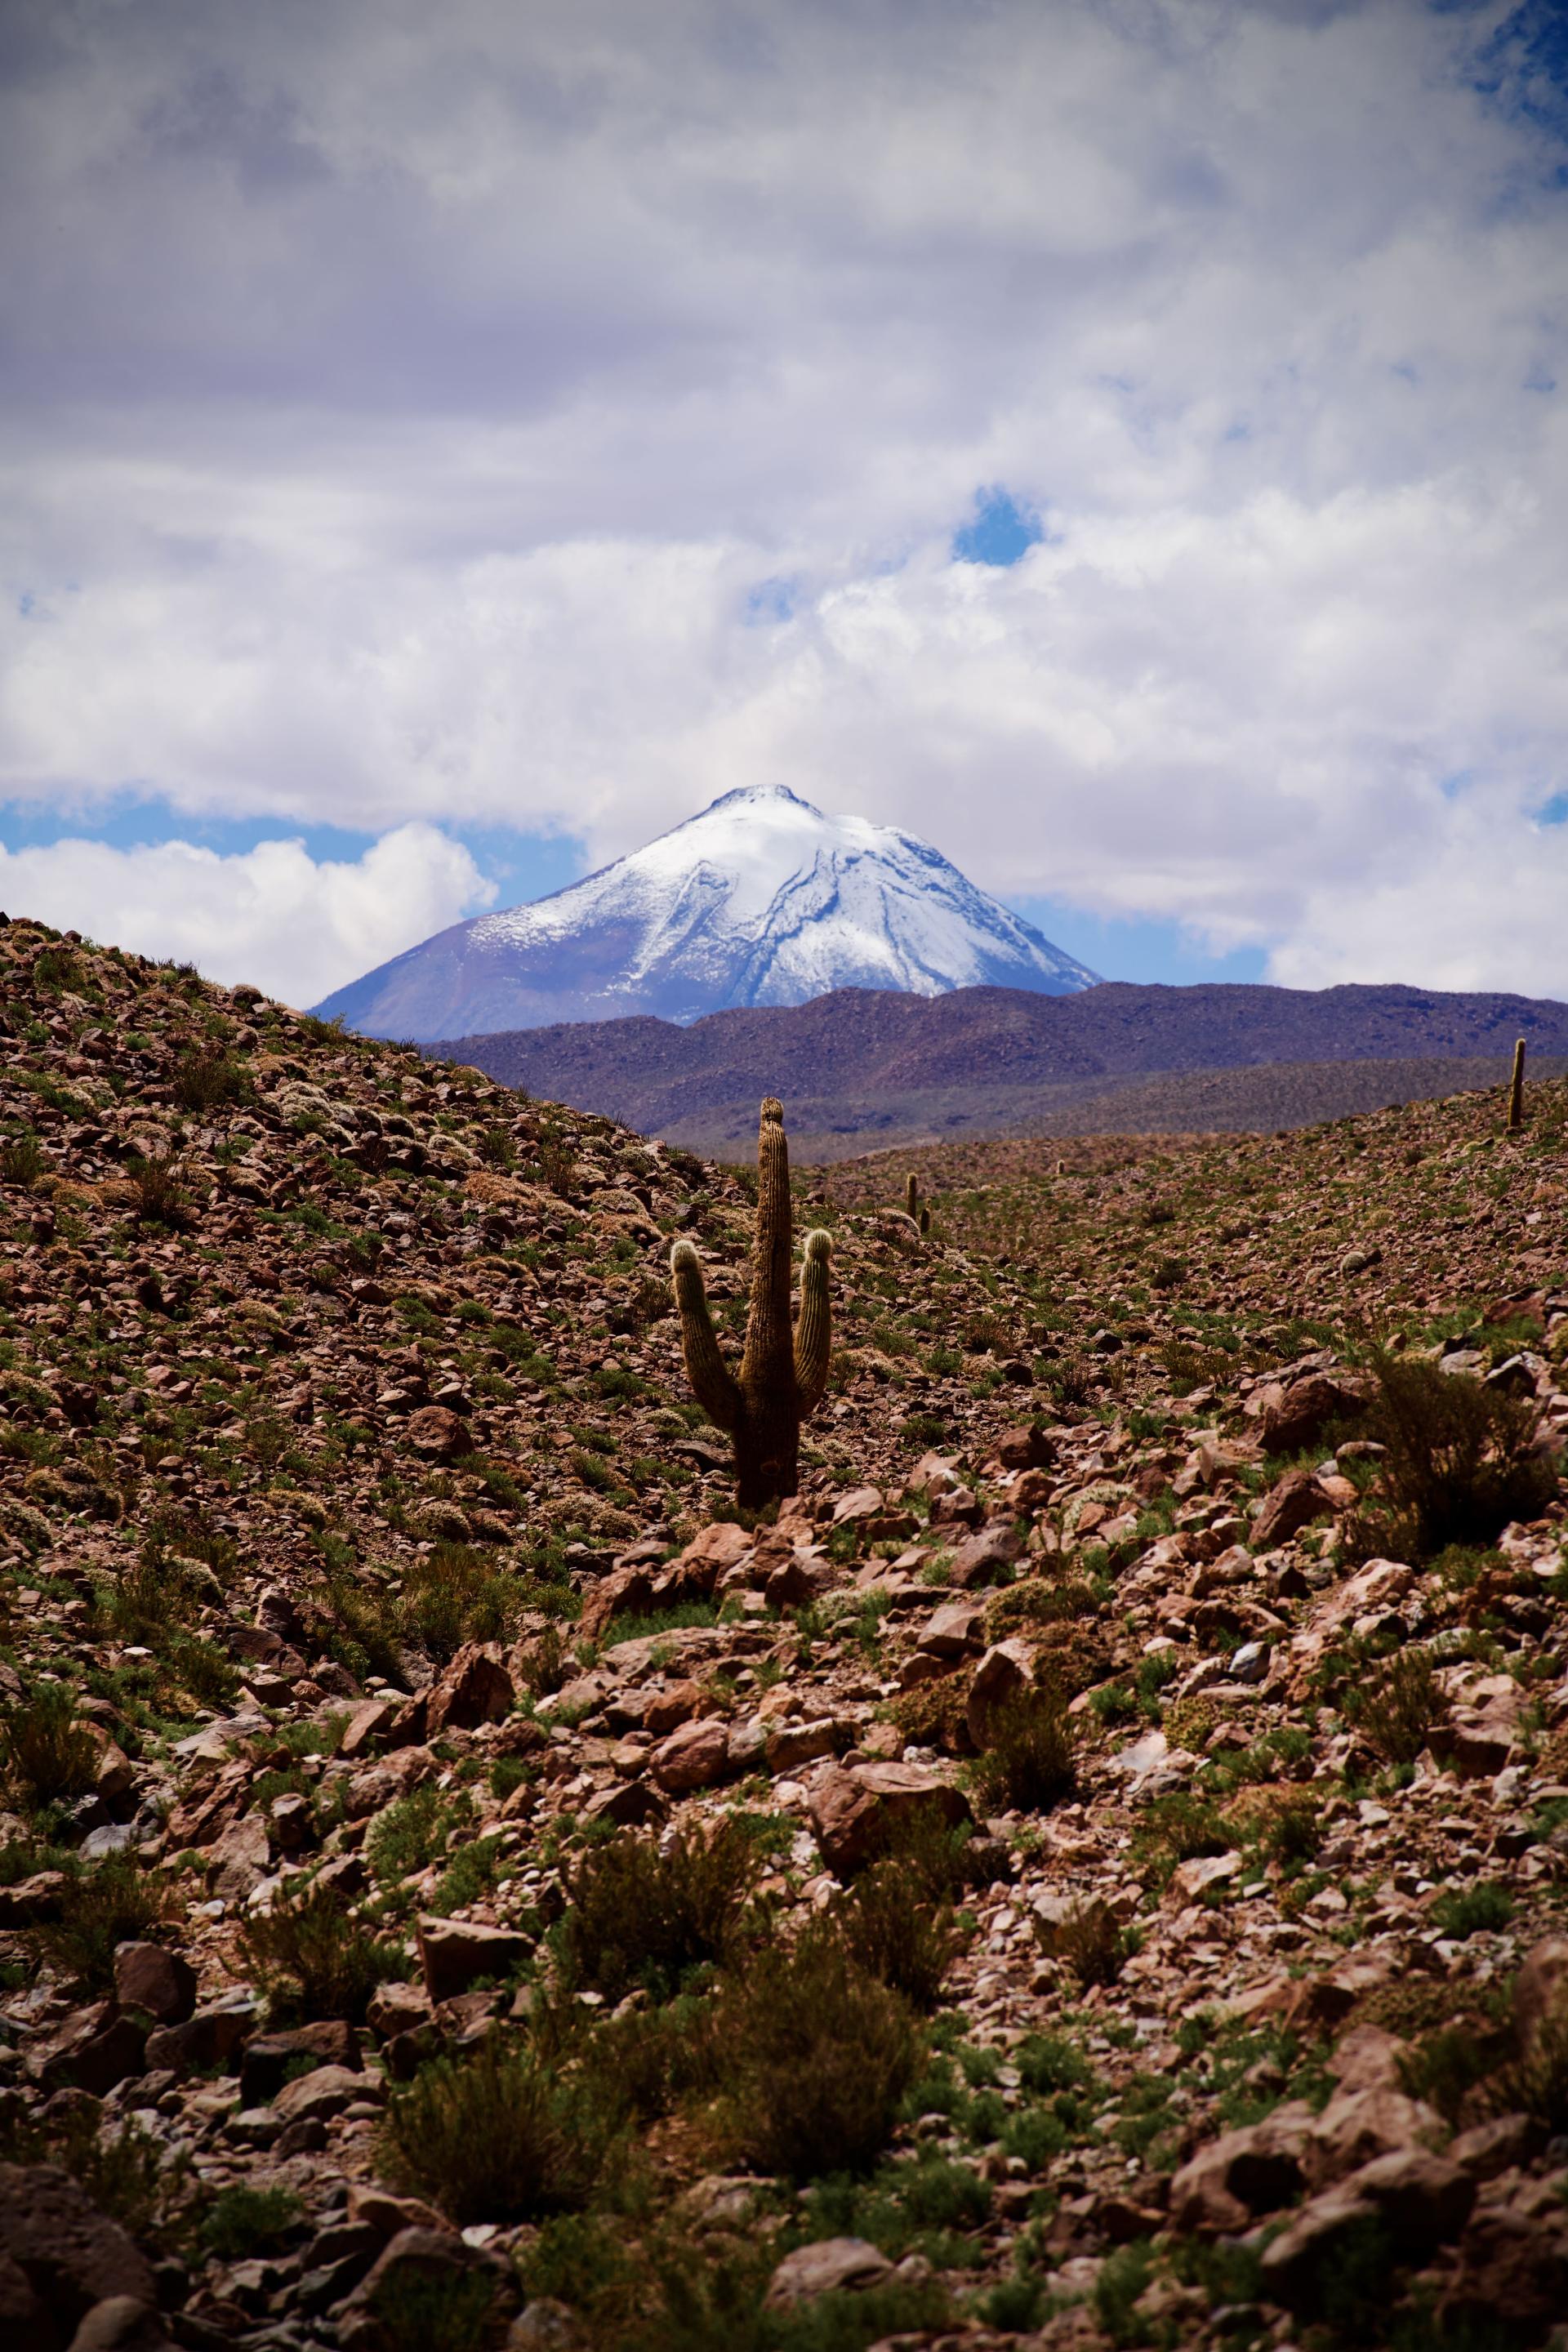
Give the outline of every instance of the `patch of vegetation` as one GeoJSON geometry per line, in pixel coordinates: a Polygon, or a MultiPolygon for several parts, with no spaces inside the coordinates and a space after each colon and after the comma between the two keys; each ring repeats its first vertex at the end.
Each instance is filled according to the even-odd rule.
{"type": "Polygon", "coordinates": [[[341,1897],[330,1886],[311,1885],[300,1893],[280,1891],[268,1913],[249,1918],[240,1933],[241,1948],[278,2021],[337,2017],[360,2023],[377,1984],[406,1976],[407,1965],[402,1951],[382,1940],[363,1922],[345,1910],[341,1897]]]}
{"type": "Polygon", "coordinates": [[[427,2198],[458,2224],[531,2221],[587,2203],[604,2170],[619,2118],[530,2047],[492,2034],[471,2055],[434,2060],[390,2100],[382,2141],[382,2158],[390,2176],[409,2190],[427,2198]]]}
{"type": "Polygon", "coordinates": [[[659,1999],[670,1998],[690,1969],[723,1962],[736,1948],[762,1870],[760,1849],[742,1825],[725,1820],[710,1833],[679,1831],[663,1849],[655,1836],[624,1836],[593,1847],[563,1874],[568,1909],[557,1931],[557,1944],[567,1981],[616,2000],[638,1985],[659,1999]]]}

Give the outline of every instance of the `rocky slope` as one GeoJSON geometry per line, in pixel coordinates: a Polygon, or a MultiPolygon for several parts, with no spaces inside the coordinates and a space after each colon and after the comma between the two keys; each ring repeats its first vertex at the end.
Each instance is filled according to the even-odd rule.
{"type": "Polygon", "coordinates": [[[1568,2293],[1568,2028],[1557,2005],[1568,1817],[1568,1567],[1559,1472],[1568,1418],[1568,1089],[1532,1086],[1522,1135],[1501,1134],[1497,1097],[1430,1104],[1265,1141],[1005,1145],[921,1159],[931,1229],[909,1223],[896,1159],[800,1178],[834,1235],[837,1351],[797,1498],[752,1527],[729,1517],[721,1449],[688,1404],[662,1268],[673,1234],[696,1237],[726,1320],[742,1319],[749,1201],[740,1176],[178,972],[14,922],[0,929],[0,1680],[7,1813],[0,1846],[0,2315],[9,2342],[66,2346],[763,2347],[1542,2344],[1568,2293]],[[1446,1485],[1401,1440],[1453,1407],[1461,1422],[1446,1485]]]}
{"type": "Polygon", "coordinates": [[[825,814],[784,787],[738,789],[637,851],[546,898],[456,925],[331,995],[317,1011],[371,1034],[424,1039],[542,1023],[650,1014],[680,1024],[726,1005],[795,1004],[836,989],[857,986],[930,993],[984,983],[1058,993],[1091,987],[1097,977],[972,883],[925,841],[862,818],[825,814]]]}
{"type": "Polygon", "coordinates": [[[839,1159],[871,1146],[952,1137],[1274,1129],[1494,1082],[1510,1066],[1515,1037],[1526,1035],[1532,1068],[1562,1076],[1568,1049],[1568,1006],[1509,995],[1444,993],[1397,986],[1349,986],[1312,992],[1228,983],[1175,987],[1106,982],[1075,995],[1049,997],[1002,987],[963,988],[935,999],[872,989],[842,989],[805,1004],[721,1012],[685,1027],[652,1019],[588,1022],[449,1040],[433,1051],[475,1064],[509,1084],[601,1112],[720,1157],[742,1157],[752,1148],[756,1098],[773,1086],[791,1100],[796,1134],[816,1159],[839,1159]]]}

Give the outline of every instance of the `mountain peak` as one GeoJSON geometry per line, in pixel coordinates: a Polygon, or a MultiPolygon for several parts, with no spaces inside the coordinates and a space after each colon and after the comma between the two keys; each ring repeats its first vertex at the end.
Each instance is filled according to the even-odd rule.
{"type": "Polygon", "coordinates": [[[994,984],[1062,995],[1093,985],[1098,977],[972,883],[925,841],[860,816],[826,814],[781,783],[736,788],[637,851],[543,899],[455,926],[330,997],[318,1010],[371,1034],[424,1039],[649,1013],[681,1024],[727,1007],[797,1003],[848,986],[934,995],[964,986],[994,984]]]}

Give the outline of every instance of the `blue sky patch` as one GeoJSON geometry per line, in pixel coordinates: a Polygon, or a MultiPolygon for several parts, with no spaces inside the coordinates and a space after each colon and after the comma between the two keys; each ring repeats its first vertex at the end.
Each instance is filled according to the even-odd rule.
{"type": "Polygon", "coordinates": [[[999,485],[977,492],[973,520],[955,533],[952,544],[952,560],[1004,568],[1016,564],[1045,534],[1039,514],[999,485]]]}

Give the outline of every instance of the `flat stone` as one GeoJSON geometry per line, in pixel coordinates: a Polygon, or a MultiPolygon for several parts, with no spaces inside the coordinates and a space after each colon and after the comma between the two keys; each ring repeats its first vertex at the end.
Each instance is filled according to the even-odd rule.
{"type": "Polygon", "coordinates": [[[849,1767],[828,1767],[815,1779],[808,1798],[809,1814],[826,1861],[837,1872],[854,1870],[876,1855],[898,1823],[924,1813],[950,1827],[973,1819],[963,1792],[927,1768],[891,1761],[874,1761],[849,1767]]]}
{"type": "Polygon", "coordinates": [[[426,1916],[417,1920],[416,1944],[427,1991],[432,2001],[440,2002],[469,1990],[480,1977],[504,1980],[527,1957],[533,1948],[530,1939],[511,1930],[426,1916]]]}
{"type": "Polygon", "coordinates": [[[774,2270],[765,2297],[765,2307],[777,2310],[791,2307],[827,2294],[867,2288],[879,2284],[889,2276],[894,2266],[876,2246],[854,2237],[838,2237],[805,2245],[784,2258],[774,2270]]]}

